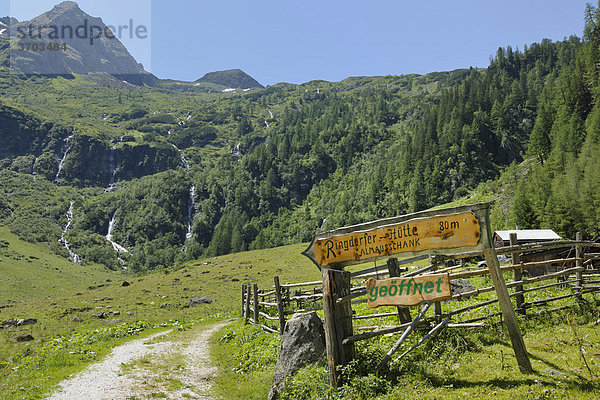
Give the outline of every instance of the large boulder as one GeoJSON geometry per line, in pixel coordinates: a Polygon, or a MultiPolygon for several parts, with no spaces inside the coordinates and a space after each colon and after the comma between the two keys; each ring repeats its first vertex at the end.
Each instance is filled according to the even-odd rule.
{"type": "Polygon", "coordinates": [[[303,367],[310,364],[324,361],[326,351],[324,330],[323,323],[315,312],[307,314],[299,314],[295,315],[286,323],[282,337],[282,342],[280,351],[275,369],[273,386],[268,397],[269,400],[274,400],[278,398],[285,385],[285,379],[293,374],[303,367]]]}
{"type": "Polygon", "coordinates": [[[194,295],[190,297],[189,303],[189,307],[195,307],[201,304],[208,304],[212,303],[212,299],[209,298],[204,296],[196,295],[194,295]]]}

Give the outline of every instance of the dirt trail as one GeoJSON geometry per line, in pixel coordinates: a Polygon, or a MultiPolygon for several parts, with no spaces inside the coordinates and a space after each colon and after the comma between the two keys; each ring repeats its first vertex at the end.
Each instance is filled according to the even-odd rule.
{"type": "Polygon", "coordinates": [[[216,369],[210,366],[209,353],[209,339],[217,331],[230,322],[224,321],[211,326],[198,334],[189,342],[168,341],[160,341],[161,337],[166,335],[172,331],[163,332],[146,338],[136,340],[115,348],[105,360],[89,367],[77,375],[62,382],[59,389],[46,400],[76,400],[80,399],[99,400],[124,400],[149,398],[158,393],[164,394],[163,398],[176,399],[185,398],[205,400],[213,400],[209,393],[212,379],[215,375],[216,369]],[[176,357],[184,366],[166,371],[155,371],[163,366],[160,361],[166,357],[176,357]],[[123,365],[134,363],[141,359],[145,360],[143,368],[133,368],[127,372],[122,369],[123,365]],[[172,385],[173,381],[181,384],[172,385]]]}

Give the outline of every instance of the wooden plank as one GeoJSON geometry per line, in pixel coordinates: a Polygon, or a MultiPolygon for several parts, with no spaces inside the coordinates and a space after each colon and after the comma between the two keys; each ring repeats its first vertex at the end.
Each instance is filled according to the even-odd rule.
{"type": "Polygon", "coordinates": [[[292,288],[308,286],[312,286],[321,285],[322,283],[322,281],[314,281],[312,282],[306,282],[291,284],[285,284],[281,285],[281,287],[288,288],[292,288]]]}
{"type": "Polygon", "coordinates": [[[523,307],[528,307],[545,304],[549,302],[555,301],[572,297],[579,296],[579,293],[574,293],[570,294],[564,295],[545,299],[528,302],[523,303],[523,307]]]}
{"type": "Polygon", "coordinates": [[[449,322],[450,318],[451,317],[447,317],[446,319],[439,323],[429,332],[415,344],[412,346],[397,358],[396,361],[400,360],[401,359],[406,355],[426,341],[427,339],[435,334],[439,331],[444,328],[445,325],[449,322]]]}
{"type": "Polygon", "coordinates": [[[247,324],[250,316],[250,304],[251,290],[251,286],[247,284],[246,289],[245,309],[244,325],[245,324],[247,324]]]}
{"type": "MultiPolygon", "coordinates": [[[[551,279],[562,276],[569,275],[583,269],[584,268],[574,268],[576,267],[550,274],[540,276],[532,278],[524,279],[520,281],[508,283],[506,288],[514,287],[518,285],[528,285],[537,282],[551,279]]],[[[453,295],[452,299],[459,299],[465,297],[476,295],[483,293],[489,292],[494,290],[493,286],[477,289],[471,291],[453,295]]],[[[526,293],[528,290],[525,290],[526,293]]]]}
{"type": "Polygon", "coordinates": [[[314,257],[317,263],[321,266],[337,265],[362,262],[369,260],[374,260],[394,254],[405,253],[421,253],[427,251],[476,246],[480,240],[480,227],[479,222],[474,214],[469,212],[424,218],[417,218],[396,224],[379,226],[373,229],[356,231],[355,232],[316,239],[314,246],[314,257]]]}
{"type": "Polygon", "coordinates": [[[566,305],[550,309],[544,310],[542,310],[538,312],[532,313],[529,315],[526,316],[529,317],[530,317],[538,315],[542,315],[548,313],[559,311],[571,308],[576,306],[579,304],[568,304],[570,305],[566,305]]]}
{"type": "MultiPolygon", "coordinates": [[[[541,261],[537,262],[521,263],[517,265],[506,266],[499,269],[503,272],[510,271],[517,269],[522,269],[537,266],[541,266],[551,264],[563,264],[569,262],[577,261],[577,258],[568,258],[566,259],[558,259],[541,261]]],[[[472,271],[468,271],[455,273],[450,274],[450,278],[453,279],[466,278],[485,275],[489,274],[489,268],[487,269],[481,269],[472,271]]]]}
{"type": "Polygon", "coordinates": [[[267,307],[277,307],[277,303],[268,302],[260,301],[259,300],[259,305],[267,307]]]}
{"type": "Polygon", "coordinates": [[[498,301],[504,318],[504,322],[508,330],[515,355],[521,372],[526,373],[533,373],[533,371],[516,317],[500,267],[495,249],[491,245],[491,232],[488,232],[488,239],[484,245],[484,254],[490,271],[490,275],[498,296],[498,301]]]}
{"type": "Polygon", "coordinates": [[[485,203],[439,210],[427,211],[340,228],[327,232],[317,234],[315,239],[303,253],[320,268],[324,266],[334,266],[339,267],[387,257],[393,254],[403,253],[409,256],[417,256],[434,251],[440,254],[449,254],[481,247],[480,234],[481,218],[490,204],[485,203]]]}
{"type": "Polygon", "coordinates": [[[429,265],[414,271],[412,271],[403,275],[401,276],[405,278],[407,277],[411,277],[420,275],[435,269],[435,265],[429,265]]]}
{"type": "Polygon", "coordinates": [[[348,272],[325,268],[322,270],[323,280],[323,304],[325,336],[327,355],[327,360],[329,371],[329,384],[335,388],[338,384],[338,372],[337,368],[346,364],[354,358],[355,352],[353,343],[344,344],[343,339],[348,336],[352,336],[352,310],[348,302],[337,305],[335,300],[338,296],[342,297],[350,293],[350,273],[348,272]]]}
{"type": "Polygon", "coordinates": [[[246,284],[242,284],[241,289],[241,315],[242,319],[244,317],[245,309],[245,298],[246,288],[246,284]]]}
{"type": "Polygon", "coordinates": [[[392,278],[385,280],[377,280],[370,278],[366,283],[368,304],[370,308],[389,305],[403,306],[403,307],[419,305],[425,302],[431,302],[451,298],[449,278],[449,274],[428,274],[410,278],[392,278]]]}
{"type": "Polygon", "coordinates": [[[410,324],[406,330],[405,330],[400,338],[395,344],[388,352],[380,362],[376,368],[376,371],[380,371],[391,359],[391,356],[396,353],[396,352],[404,341],[413,330],[425,314],[430,307],[432,303],[426,303],[426,304],[421,311],[414,320],[410,324]]]}
{"type": "Polygon", "coordinates": [[[285,317],[284,306],[282,300],[281,292],[281,288],[278,275],[274,277],[275,292],[276,300],[276,304],[278,312],[279,326],[279,332],[282,336],[283,334],[286,322],[285,317]]]}
{"type": "Polygon", "coordinates": [[[403,331],[410,325],[410,323],[406,323],[398,326],[387,327],[379,329],[377,329],[375,331],[354,335],[346,338],[341,342],[344,344],[348,344],[357,342],[363,340],[371,339],[371,338],[387,334],[395,333],[403,331]]]}
{"type": "Polygon", "coordinates": [[[259,316],[258,292],[258,285],[254,283],[253,288],[253,306],[254,316],[253,314],[254,320],[254,324],[258,324],[259,316]]]}
{"type": "Polygon", "coordinates": [[[348,295],[343,297],[336,300],[336,303],[339,304],[350,301],[359,297],[361,297],[367,294],[367,290],[366,289],[362,289],[362,290],[354,292],[348,295]]]}
{"type": "MultiPolygon", "coordinates": [[[[583,301],[583,297],[581,295],[583,283],[583,276],[580,270],[576,275],[577,281],[575,287],[579,295],[578,297],[578,301],[581,302],[583,301]]],[[[575,256],[577,260],[576,263],[576,267],[582,267],[582,246],[575,246],[575,256]]],[[[581,241],[581,232],[576,232],[576,241],[581,241]]]]}
{"type": "Polygon", "coordinates": [[[275,329],[269,327],[265,325],[259,325],[266,331],[272,333],[276,333],[279,332],[275,329]]]}
{"type": "Polygon", "coordinates": [[[278,317],[274,317],[267,314],[263,312],[259,311],[259,315],[265,318],[265,319],[272,320],[278,320],[278,317]]]}
{"type": "MultiPolygon", "coordinates": [[[[522,306],[524,302],[524,296],[525,295],[521,294],[515,297],[516,302],[516,306],[520,313],[525,315],[526,311],[522,306]]],[[[521,253],[515,252],[511,254],[512,260],[512,266],[517,265],[521,263],[520,254],[521,253]]],[[[513,281],[520,281],[522,278],[522,273],[521,269],[515,268],[513,271],[513,281]]],[[[510,233],[510,242],[511,246],[515,246],[518,244],[517,235],[516,233],[510,233]]],[[[515,285],[514,288],[515,292],[523,292],[523,285],[515,285]]]]}

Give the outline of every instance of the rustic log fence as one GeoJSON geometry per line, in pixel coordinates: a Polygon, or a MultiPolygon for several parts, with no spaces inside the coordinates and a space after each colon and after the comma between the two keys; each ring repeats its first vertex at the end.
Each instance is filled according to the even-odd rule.
{"type": "MultiPolygon", "coordinates": [[[[283,333],[286,321],[294,314],[316,311],[327,312],[327,308],[350,304],[348,319],[353,321],[342,344],[348,344],[386,334],[405,331],[412,323],[411,310],[413,316],[419,312],[413,307],[385,307],[390,310],[379,312],[371,312],[364,307],[356,307],[367,301],[364,282],[367,278],[410,277],[435,273],[449,273],[451,280],[466,279],[478,286],[472,290],[454,293],[452,299],[433,303],[434,312],[432,316],[420,318],[419,326],[428,326],[450,316],[455,321],[446,325],[451,328],[483,326],[482,321],[502,316],[493,284],[481,285],[489,277],[490,271],[487,267],[475,268],[465,266],[464,262],[451,266],[454,262],[483,257],[483,250],[452,255],[430,256],[430,265],[408,272],[407,268],[400,267],[426,258],[422,256],[400,261],[393,258],[388,259],[386,264],[348,273],[346,279],[351,281],[349,291],[343,295],[324,293],[324,282],[335,277],[324,275],[324,280],[287,284],[281,284],[278,277],[274,277],[274,285],[267,289],[259,289],[257,285],[241,285],[241,315],[247,323],[259,325],[267,331],[283,333]],[[389,323],[392,316],[399,324],[383,325],[379,323],[384,318],[389,323]],[[460,301],[470,299],[470,304],[459,306],[460,301]],[[490,311],[480,312],[487,306],[492,306],[490,311]],[[329,305],[324,304],[324,298],[331,300],[329,305]],[[477,299],[489,293],[486,299],[477,299]],[[480,310],[478,315],[471,314],[480,310]]],[[[510,263],[500,268],[509,290],[509,297],[513,300],[516,312],[523,318],[566,309],[585,302],[585,296],[600,292],[600,243],[582,241],[579,233],[575,241],[556,241],[541,243],[516,245],[516,238],[511,238],[511,246],[496,249],[496,254],[512,256],[510,263]],[[563,257],[540,261],[522,262],[523,256],[550,250],[567,255],[563,257]],[[556,271],[537,276],[526,276],[529,269],[541,266],[553,266],[556,271]],[[547,308],[550,304],[563,301],[559,306],[547,308]],[[572,303],[562,304],[570,299],[575,299],[572,303]]],[[[335,271],[336,276],[342,271],[335,271]]]]}

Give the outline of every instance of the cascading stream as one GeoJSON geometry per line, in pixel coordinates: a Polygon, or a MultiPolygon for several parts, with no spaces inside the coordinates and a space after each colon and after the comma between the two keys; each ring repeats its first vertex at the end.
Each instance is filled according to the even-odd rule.
{"type": "MultiPolygon", "coordinates": [[[[191,185],[189,193],[188,212],[186,224],[186,235],[185,244],[192,238],[193,234],[193,220],[195,212],[196,203],[195,202],[195,194],[196,190],[195,185],[191,185]]],[[[189,174],[191,171],[191,167],[189,163],[185,157],[183,153],[176,145],[172,144],[173,147],[179,152],[181,160],[182,165],[186,170],[189,174]]]]}
{"type": "Polygon", "coordinates": [[[107,235],[105,236],[106,240],[110,242],[116,252],[129,254],[129,251],[121,245],[113,241],[113,236],[112,232],[116,226],[116,211],[109,222],[109,225],[107,235]]]}
{"type": "Polygon", "coordinates": [[[105,190],[105,192],[109,192],[113,190],[114,190],[116,178],[116,158],[114,153],[115,153],[117,146],[113,145],[110,150],[111,150],[110,157],[110,163],[111,175],[108,187],[105,190]]]}
{"type": "Polygon", "coordinates": [[[60,162],[59,163],[58,170],[53,183],[58,184],[59,182],[59,178],[61,173],[64,166],[64,164],[69,153],[70,146],[70,142],[73,136],[73,135],[70,136],[64,139],[65,144],[64,145],[63,156],[60,162]]]}
{"type": "Polygon", "coordinates": [[[66,214],[67,218],[67,225],[63,229],[61,237],[59,241],[63,246],[69,253],[69,257],[72,262],[76,263],[80,263],[81,261],[80,257],[75,253],[71,250],[70,245],[67,239],[66,240],[66,235],[72,224],[73,220],[73,213],[74,201],[70,201],[70,206],[66,214]]]}

